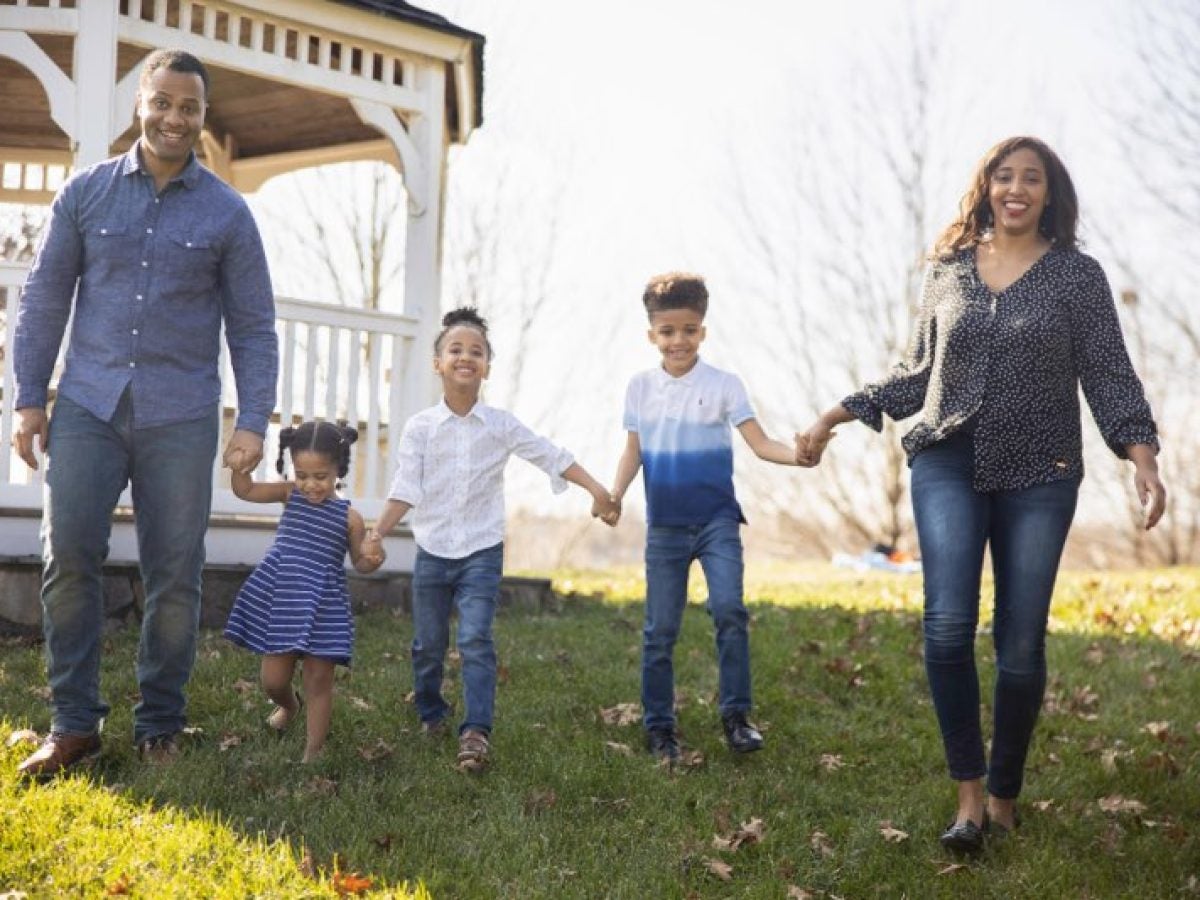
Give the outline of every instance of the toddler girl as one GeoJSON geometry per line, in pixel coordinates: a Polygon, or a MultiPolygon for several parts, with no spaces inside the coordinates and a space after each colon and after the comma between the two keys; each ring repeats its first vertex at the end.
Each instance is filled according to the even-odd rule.
{"type": "Polygon", "coordinates": [[[280,732],[289,725],[303,704],[307,703],[307,738],[303,761],[310,762],[320,754],[330,726],[335,664],[349,665],[354,632],[344,565],[347,550],[357,571],[366,574],[380,567],[382,554],[363,554],[364,523],[360,514],[336,494],[337,481],[349,471],[350,447],[358,435],[354,429],[325,422],[306,422],[297,428],[282,429],[277,470],[284,475],[284,452],[290,448],[294,477],[292,481],[255,483],[249,475],[234,470],[230,486],[239,498],[255,502],[285,504],[275,540],[237,595],[224,634],[232,642],[262,655],[261,678],[264,691],[277,706],[267,720],[268,726],[280,732]],[[291,687],[295,666],[302,659],[303,698],[291,687]]]}

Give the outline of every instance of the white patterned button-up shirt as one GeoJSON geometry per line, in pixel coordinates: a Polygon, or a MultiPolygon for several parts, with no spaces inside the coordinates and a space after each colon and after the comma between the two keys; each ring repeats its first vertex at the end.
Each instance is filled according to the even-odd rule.
{"type": "Polygon", "coordinates": [[[515,454],[550,475],[553,492],[560,493],[568,488],[561,474],[574,463],[573,455],[530,430],[510,413],[478,402],[466,416],[457,416],[443,401],[410,417],[401,436],[397,468],[388,497],[412,505],[411,527],[418,546],[431,555],[458,560],[503,541],[505,516],[503,474],[509,456],[515,454]]]}

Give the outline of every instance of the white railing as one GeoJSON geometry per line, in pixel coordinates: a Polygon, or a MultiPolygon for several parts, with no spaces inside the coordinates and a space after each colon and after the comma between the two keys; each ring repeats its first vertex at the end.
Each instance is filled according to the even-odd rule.
{"type": "MultiPolygon", "coordinates": [[[[277,408],[267,435],[266,452],[256,477],[274,479],[279,429],[315,418],[352,424],[359,432],[351,471],[345,480],[344,493],[369,519],[377,515],[385,494],[402,423],[414,410],[404,410],[400,379],[414,346],[418,322],[410,317],[277,297],[277,329],[280,339],[280,373],[277,408]]],[[[3,336],[3,377],[0,394],[0,507],[40,510],[42,469],[34,473],[11,451],[14,393],[12,348],[19,294],[28,268],[23,265],[0,262],[0,332],[3,336]]],[[[220,468],[219,457],[215,464],[214,516],[263,515],[263,506],[239,501],[228,488],[228,473],[220,468]]],[[[223,393],[222,447],[233,429],[236,415],[236,391],[227,354],[222,353],[223,393]]]]}

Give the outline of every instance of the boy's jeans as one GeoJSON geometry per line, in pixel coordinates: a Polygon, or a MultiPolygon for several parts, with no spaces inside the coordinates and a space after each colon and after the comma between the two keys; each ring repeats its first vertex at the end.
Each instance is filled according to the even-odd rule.
{"type": "Polygon", "coordinates": [[[1015,799],[1021,790],[1026,756],[1043,697],[1046,680],[1045,637],[1049,607],[1061,554],[1075,510],[1079,481],[1074,479],[1035,485],[1025,489],[979,493],[972,486],[974,452],[971,436],[957,434],[922,451],[912,461],[911,491],[924,571],[925,608],[924,612],[925,664],[952,779],[963,781],[987,776],[987,790],[996,798],[1015,799]],[[986,766],[980,719],[980,692],[974,649],[985,544],[990,546],[995,582],[994,641],[997,671],[993,702],[993,737],[990,767],[986,766]]]}
{"type": "Polygon", "coordinates": [[[700,526],[649,526],[645,556],[647,590],[642,663],[642,700],[646,730],[675,727],[673,653],[687,599],[687,582],[690,563],[698,558],[705,574],[709,595],[706,607],[714,622],[719,672],[719,707],[722,715],[749,711],[751,704],[751,682],[748,631],[748,614],[743,601],[743,558],[739,522],[732,518],[721,518],[700,526]]]}
{"type": "Polygon", "coordinates": [[[492,630],[502,573],[503,543],[458,559],[441,558],[418,548],[413,572],[413,603],[414,637],[412,644],[415,704],[422,723],[437,723],[446,717],[450,709],[441,692],[451,613],[455,607],[459,613],[457,648],[461,658],[465,711],[460,730],[473,729],[489,732],[492,728],[497,669],[492,630]]]}
{"type": "Polygon", "coordinates": [[[141,573],[146,595],[137,665],[140,700],[134,711],[134,742],[180,731],[186,725],[184,688],[193,667],[201,601],[201,580],[212,489],[212,471],[219,433],[217,409],[199,420],[136,430],[128,391],[107,423],[61,395],[51,415],[42,535],[44,561],[42,595],[48,671],[53,707],[52,730],[72,734],[92,734],[110,707],[100,698],[99,681],[104,609],[102,566],[108,554],[112,512],[126,484],[131,484],[141,573]]]}

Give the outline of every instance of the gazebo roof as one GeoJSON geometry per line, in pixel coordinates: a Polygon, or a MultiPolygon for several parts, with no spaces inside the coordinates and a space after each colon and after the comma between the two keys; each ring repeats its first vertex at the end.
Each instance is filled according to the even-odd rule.
{"type": "MultiPolygon", "coordinates": [[[[203,59],[211,74],[210,108],[201,153],[213,168],[243,190],[253,190],[267,177],[290,169],[347,159],[386,159],[401,167],[414,161],[395,125],[406,130],[441,104],[446,142],[463,142],[482,122],[483,36],[401,0],[300,0],[286,4],[264,0],[210,0],[204,4],[165,0],[120,0],[115,39],[113,114],[108,152],[122,152],[138,137],[133,112],[136,72],[148,52],[158,46],[181,47],[203,59]],[[444,87],[431,89],[427,80],[437,68],[445,72],[444,87]]],[[[0,37],[20,52],[0,55],[0,162],[49,165],[72,163],[73,136],[60,127],[64,115],[80,120],[73,101],[54,96],[53,85],[60,76],[76,82],[80,35],[96,0],[56,0],[50,7],[0,6],[0,37]],[[37,46],[24,50],[12,41],[21,32],[37,46]]],[[[5,193],[5,198],[45,202],[44,189],[5,193]]]]}

